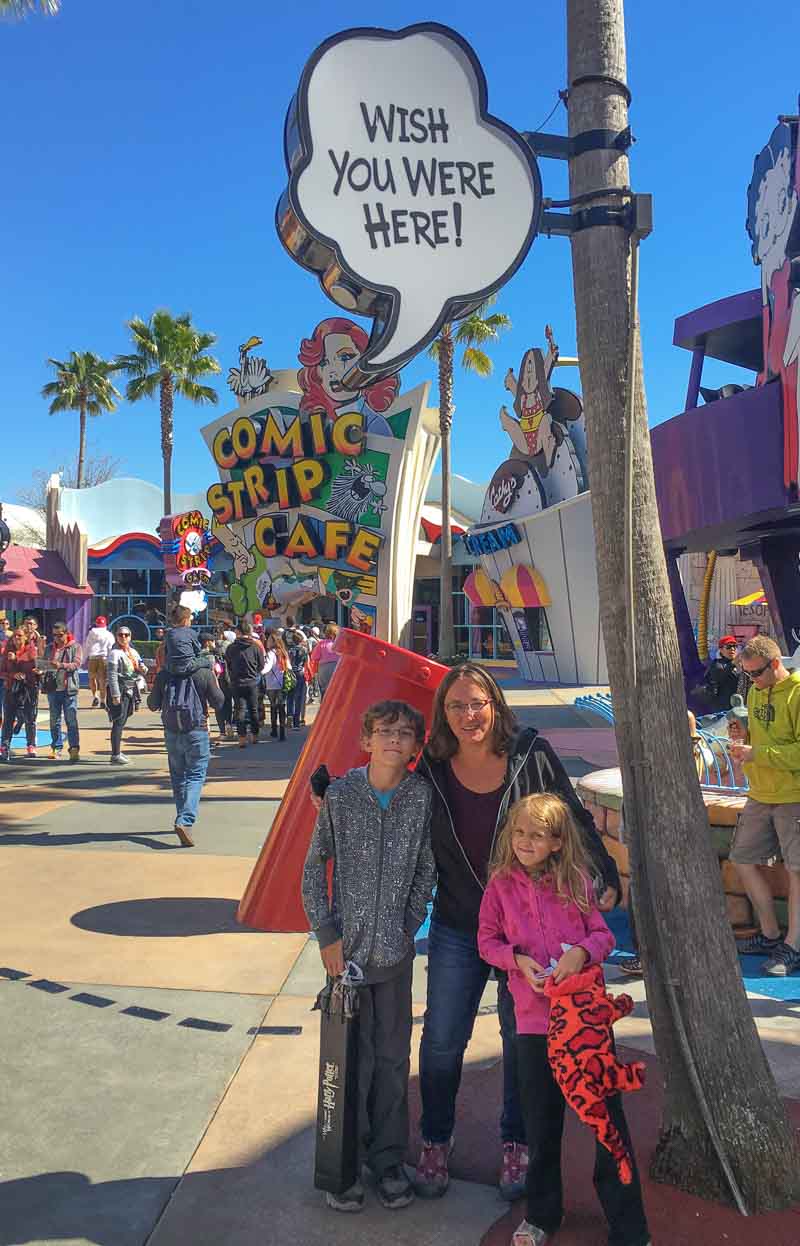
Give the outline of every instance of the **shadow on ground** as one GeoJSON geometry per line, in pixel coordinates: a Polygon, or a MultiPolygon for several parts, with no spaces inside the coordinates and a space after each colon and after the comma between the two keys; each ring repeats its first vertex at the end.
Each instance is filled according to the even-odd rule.
{"type": "Polygon", "coordinates": [[[252,933],[253,928],[240,925],[235,919],[239,901],[233,899],[198,897],[163,897],[125,901],[96,906],[74,914],[70,923],[80,929],[99,934],[142,937],[184,937],[223,933],[252,933]]]}

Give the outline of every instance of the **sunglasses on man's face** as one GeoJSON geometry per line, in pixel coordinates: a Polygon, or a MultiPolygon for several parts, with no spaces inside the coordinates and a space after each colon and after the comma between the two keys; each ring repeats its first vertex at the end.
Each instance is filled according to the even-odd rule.
{"type": "Polygon", "coordinates": [[[752,679],[756,679],[762,676],[772,665],[771,659],[758,669],[750,670],[744,667],[742,668],[745,674],[752,679]]]}

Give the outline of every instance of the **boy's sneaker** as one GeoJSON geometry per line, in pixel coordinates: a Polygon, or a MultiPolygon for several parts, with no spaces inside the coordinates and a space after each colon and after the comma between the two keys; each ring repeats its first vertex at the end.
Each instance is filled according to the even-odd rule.
{"type": "Polygon", "coordinates": [[[748,938],[736,941],[736,947],[738,955],[770,955],[779,947],[782,941],[779,937],[768,938],[760,932],[748,938]]]}
{"type": "Polygon", "coordinates": [[[502,1168],[499,1186],[501,1196],[510,1202],[524,1195],[528,1168],[528,1149],[526,1145],[518,1142],[505,1142],[503,1146],[502,1168]]]}
{"type": "Polygon", "coordinates": [[[60,760],[62,756],[62,750],[51,747],[48,753],[48,760],[60,760]]]}
{"type": "Polygon", "coordinates": [[[421,1198],[432,1198],[444,1196],[449,1184],[448,1160],[454,1145],[453,1137],[446,1143],[432,1143],[423,1141],[414,1184],[415,1193],[421,1198]]]}
{"type": "Polygon", "coordinates": [[[615,967],[625,974],[630,977],[638,977],[643,976],[643,969],[640,957],[636,956],[630,956],[615,962],[615,967]]]}
{"type": "Polygon", "coordinates": [[[514,1232],[511,1241],[511,1246],[544,1246],[553,1239],[554,1234],[530,1224],[527,1220],[523,1220],[514,1232]]]}
{"type": "Polygon", "coordinates": [[[110,764],[115,765],[126,765],[130,763],[130,759],[121,753],[116,755],[111,755],[110,760],[110,764]]]}
{"type": "Polygon", "coordinates": [[[796,950],[786,942],[779,942],[769,958],[762,967],[762,971],[773,976],[787,976],[800,970],[800,952],[796,950]]]}
{"type": "Polygon", "coordinates": [[[37,754],[35,746],[29,745],[26,748],[26,756],[29,758],[36,758],[37,754]]]}
{"type": "Polygon", "coordinates": [[[409,1205],[414,1200],[414,1190],[403,1165],[396,1165],[386,1170],[379,1178],[377,1184],[377,1190],[378,1196],[383,1206],[389,1209],[398,1209],[409,1205]]]}
{"type": "Polygon", "coordinates": [[[326,1203],[329,1208],[342,1212],[356,1213],[363,1210],[365,1198],[363,1184],[358,1180],[353,1186],[342,1194],[336,1196],[330,1192],[326,1193],[326,1203]]]}
{"type": "Polygon", "coordinates": [[[2,746],[0,749],[0,762],[8,762],[10,759],[9,750],[9,746],[2,746]]]}
{"type": "Polygon", "coordinates": [[[80,752],[78,748],[69,748],[69,761],[74,764],[80,760],[80,752]]]}
{"type": "Polygon", "coordinates": [[[91,704],[91,708],[98,708],[100,705],[100,700],[96,695],[92,700],[91,704]]]}

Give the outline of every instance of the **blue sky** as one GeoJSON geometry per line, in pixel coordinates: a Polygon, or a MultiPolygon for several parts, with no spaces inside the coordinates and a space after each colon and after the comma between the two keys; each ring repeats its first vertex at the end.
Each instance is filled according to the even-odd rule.
{"type": "MultiPolygon", "coordinates": [[[[214,410],[176,404],[175,489],[203,489],[215,476],[198,427],[233,405],[223,379],[241,341],[258,332],[272,368],[295,366],[299,339],[334,308],[309,275],[287,257],[274,234],[274,205],[286,182],[281,148],[284,115],[306,58],[323,39],[343,26],[380,25],[395,28],[432,17],[455,27],[472,43],[488,77],[491,111],[519,129],[535,129],[550,111],[565,80],[565,18],[561,4],[438,3],[435,9],[419,4],[279,5],[263,0],[115,0],[64,0],[61,16],[0,25],[5,228],[0,280],[0,350],[4,452],[0,459],[0,500],[12,501],[36,468],[50,470],[75,459],[77,415],[49,416],[39,390],[49,378],[45,360],[88,348],[108,357],[127,348],[124,321],[160,307],[191,312],[197,325],[218,335],[220,405],[214,410]]],[[[744,229],[745,195],[754,156],[767,139],[779,112],[795,112],[800,81],[791,23],[762,41],[752,24],[754,9],[738,0],[712,5],[656,5],[628,3],[629,79],[633,93],[632,185],[654,195],[655,233],[642,245],[641,313],[650,419],[655,424],[682,409],[690,355],[671,346],[674,317],[708,301],[758,285],[744,229]]],[[[497,423],[504,374],[530,344],[543,344],[544,323],[551,322],[564,355],[575,351],[569,243],[541,237],[497,302],[514,324],[495,353],[496,373],[488,381],[456,376],[453,467],[461,474],[484,481],[505,455],[509,442],[497,423]]],[[[90,422],[90,454],[112,454],[123,461],[122,473],[161,481],[157,403],[141,403],[90,422]]],[[[557,162],[541,161],[545,195],[565,194],[565,168],[557,162]]],[[[405,387],[435,376],[431,362],[421,357],[404,371],[405,387]]],[[[706,381],[734,379],[730,368],[708,366],[706,381]]],[[[561,105],[546,129],[563,133],[567,121],[561,105]]],[[[577,375],[564,371],[558,380],[578,387],[577,375]]]]}

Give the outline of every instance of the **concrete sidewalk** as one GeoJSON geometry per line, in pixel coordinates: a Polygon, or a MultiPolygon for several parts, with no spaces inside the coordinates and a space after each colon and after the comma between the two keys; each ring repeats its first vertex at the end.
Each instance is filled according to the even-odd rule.
{"type": "MultiPolygon", "coordinates": [[[[159,719],[143,709],[132,721],[123,746],[133,764],[119,769],[108,766],[108,722],[82,693],[80,710],[82,762],[21,762],[0,770],[0,903],[3,915],[1,965],[3,1126],[0,1132],[0,1245],[139,1246],[281,1246],[298,1241],[315,1246],[371,1246],[381,1240],[425,1246],[476,1246],[506,1210],[489,1178],[494,1154],[499,1166],[498,1102],[480,1103],[485,1177],[474,1180],[474,1155],[454,1154],[454,1188],[446,1200],[388,1214],[369,1193],[366,1213],[350,1218],[329,1213],[311,1183],[319,1016],[310,1009],[323,978],[317,947],[305,934],[263,934],[236,925],[234,913],[307,732],[239,750],[234,741],[214,750],[192,849],[181,849],[171,829],[173,808],[159,719]]],[[[515,713],[550,733],[570,733],[569,773],[585,773],[608,741],[574,709],[572,693],[513,690],[515,713]]],[[[753,1008],[784,1093],[800,1096],[796,1043],[799,1004],[753,997],[753,1008]]],[[[497,1065],[501,1054],[491,983],[468,1052],[466,1078],[497,1065]]],[[[617,1027],[621,1041],[647,1051],[653,1046],[643,986],[625,983],[637,1000],[636,1013],[617,1027]]],[[[418,1023],[425,1003],[426,957],[415,962],[414,1001],[418,1023]]],[[[413,1076],[421,1026],[414,1025],[413,1076]]]]}

